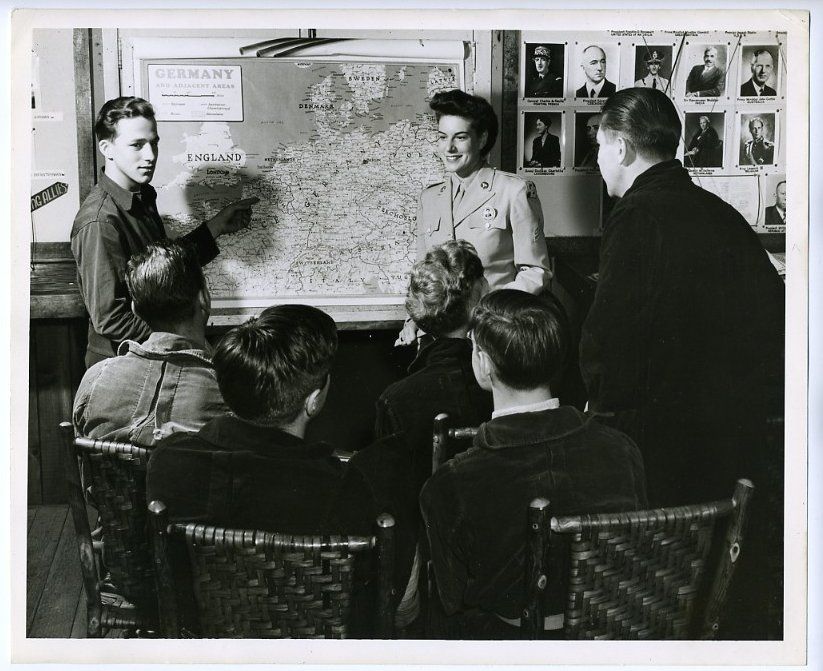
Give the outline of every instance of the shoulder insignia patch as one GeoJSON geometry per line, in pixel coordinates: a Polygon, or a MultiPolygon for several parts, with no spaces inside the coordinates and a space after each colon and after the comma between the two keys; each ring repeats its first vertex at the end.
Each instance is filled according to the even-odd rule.
{"type": "Polygon", "coordinates": [[[537,198],[538,196],[537,190],[535,185],[533,181],[527,180],[526,184],[527,186],[527,198],[537,198]]]}

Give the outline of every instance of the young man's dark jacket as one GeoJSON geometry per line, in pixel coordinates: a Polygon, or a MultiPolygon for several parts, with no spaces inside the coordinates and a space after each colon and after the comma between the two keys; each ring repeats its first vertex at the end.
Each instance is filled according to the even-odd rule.
{"type": "MultiPolygon", "coordinates": [[[[568,405],[559,408],[498,417],[481,425],[472,448],[442,465],[425,484],[419,498],[427,529],[440,598],[447,615],[473,609],[514,619],[519,618],[524,601],[523,582],[528,506],[535,497],[549,498],[553,515],[627,511],[645,508],[646,500],[642,459],[636,446],[626,435],[603,425],[568,405]]],[[[564,609],[559,555],[553,557],[549,575],[554,576],[547,590],[548,614],[562,613],[564,609]]]]}
{"type": "Polygon", "coordinates": [[[433,420],[438,413],[448,413],[453,426],[477,426],[491,417],[492,398],[490,393],[481,389],[474,376],[471,363],[472,344],[468,338],[437,338],[422,348],[409,368],[409,375],[385,389],[377,402],[377,417],[375,433],[378,438],[398,433],[411,454],[413,483],[417,493],[432,471],[432,442],[433,420]]]}
{"type": "MultiPolygon", "coordinates": [[[[116,355],[120,343],[126,340],[144,341],[151,333],[148,325],[132,313],[125,280],[126,264],[133,254],[143,251],[148,244],[167,239],[166,230],[156,208],[156,191],[148,184],[142,185],[139,192],[133,193],[121,187],[101,172],[99,180],[82,203],[74,221],[71,232],[71,248],[78,267],[78,282],[89,317],[88,342],[86,366],[116,355]]],[[[206,264],[216,256],[219,250],[208,228],[203,223],[182,238],[195,246],[201,264],[206,264]]]]}
{"type": "Polygon", "coordinates": [[[651,505],[694,503],[730,496],[736,479],[745,476],[765,486],[765,470],[780,465],[782,457],[764,452],[767,416],[782,413],[784,286],[752,228],[732,206],[694,183],[678,160],[658,163],[639,176],[615,205],[602,236],[598,285],[594,302],[583,325],[580,348],[581,369],[588,391],[591,411],[613,413],[617,425],[635,440],[643,453],[651,505]]]}
{"type": "MultiPolygon", "coordinates": [[[[380,512],[388,512],[396,518],[396,586],[400,595],[408,580],[413,552],[408,496],[403,486],[407,463],[402,461],[406,451],[389,439],[355,458],[347,465],[335,457],[331,445],[322,442],[310,443],[277,428],[253,424],[229,414],[210,420],[197,434],[178,433],[161,442],[151,455],[147,472],[147,501],[161,500],[167,505],[171,521],[191,521],[220,526],[301,534],[341,533],[371,535],[375,532],[375,521],[380,512]]],[[[193,610],[190,593],[181,590],[179,598],[188,603],[189,621],[193,610]]],[[[181,572],[186,571],[181,560],[176,565],[181,572]]]]}

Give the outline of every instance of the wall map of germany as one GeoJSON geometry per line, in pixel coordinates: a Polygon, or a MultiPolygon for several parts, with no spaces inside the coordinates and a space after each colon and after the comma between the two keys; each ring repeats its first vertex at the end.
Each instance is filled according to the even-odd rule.
{"type": "Polygon", "coordinates": [[[158,191],[158,208],[172,236],[180,235],[210,217],[232,199],[260,197],[248,229],[219,239],[221,254],[205,268],[213,295],[219,298],[404,296],[408,273],[415,256],[415,216],[419,190],[441,178],[441,165],[435,154],[436,127],[427,103],[435,92],[458,86],[455,65],[437,64],[328,62],[262,59],[221,59],[218,65],[239,68],[243,91],[232,101],[230,91],[222,102],[202,101],[205,116],[218,104],[242,121],[167,121],[159,113],[160,155],[154,181],[158,191]]]}

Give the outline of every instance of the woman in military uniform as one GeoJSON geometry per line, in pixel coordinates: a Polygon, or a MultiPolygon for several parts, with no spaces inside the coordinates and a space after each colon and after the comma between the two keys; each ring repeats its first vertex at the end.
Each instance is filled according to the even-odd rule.
{"type": "Polygon", "coordinates": [[[438,120],[438,152],[444,164],[446,179],[424,189],[421,195],[417,218],[418,240],[418,258],[422,258],[428,249],[450,239],[465,239],[474,245],[483,263],[490,289],[515,288],[537,294],[546,287],[551,277],[540,202],[533,184],[512,174],[500,171],[487,165],[487,157],[497,137],[497,117],[490,104],[484,99],[456,89],[435,94],[430,104],[438,120]]]}
{"type": "MultiPolygon", "coordinates": [[[[430,104],[438,123],[437,147],[446,172],[445,179],[424,189],[421,195],[417,217],[418,258],[422,259],[427,250],[449,239],[465,239],[475,247],[482,262],[490,289],[513,288],[537,294],[546,288],[551,278],[547,248],[543,230],[542,208],[533,183],[489,166],[487,157],[496,140],[498,131],[497,117],[492,107],[485,99],[455,89],[434,94],[430,104]]],[[[409,342],[409,329],[405,329],[400,341],[409,342]]]]}

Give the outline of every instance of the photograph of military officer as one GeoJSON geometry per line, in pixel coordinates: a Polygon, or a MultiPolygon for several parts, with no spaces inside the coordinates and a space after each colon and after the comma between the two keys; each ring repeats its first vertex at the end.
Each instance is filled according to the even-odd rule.
{"type": "Polygon", "coordinates": [[[779,69],[778,68],[778,51],[776,47],[753,46],[747,46],[742,48],[740,81],[742,82],[739,93],[741,97],[768,97],[777,95],[779,69]]]}
{"type": "Polygon", "coordinates": [[[617,88],[614,82],[609,80],[608,73],[613,73],[612,77],[616,77],[619,72],[619,46],[615,44],[604,43],[599,45],[588,43],[578,43],[576,61],[579,67],[575,76],[575,97],[580,98],[593,98],[604,99],[616,92],[617,88]]]}
{"type": "Polygon", "coordinates": [[[740,114],[740,139],[739,162],[740,166],[753,165],[765,165],[774,164],[777,156],[775,118],[775,113],[762,113],[758,114],[740,114]]]}
{"type": "Polygon", "coordinates": [[[549,168],[561,166],[561,145],[559,135],[562,135],[562,113],[558,112],[548,113],[542,112],[538,113],[525,113],[524,118],[524,168],[549,168]]]}
{"type": "Polygon", "coordinates": [[[768,227],[782,226],[786,226],[786,184],[785,175],[780,175],[776,177],[776,184],[773,190],[772,188],[766,197],[773,199],[773,204],[765,207],[764,220],[764,225],[768,227]]]}
{"type": "Polygon", "coordinates": [[[670,83],[672,60],[672,47],[668,45],[659,46],[639,45],[635,47],[635,79],[634,86],[658,89],[670,93],[670,83]]]}
{"type": "Polygon", "coordinates": [[[710,112],[706,113],[685,113],[684,135],[686,143],[683,164],[686,168],[723,167],[723,143],[725,116],[724,112],[710,112]]]}
{"type": "Polygon", "coordinates": [[[599,129],[601,116],[599,112],[594,113],[578,112],[575,115],[575,134],[574,167],[579,168],[587,168],[595,171],[599,170],[597,162],[599,145],[597,141],[597,133],[599,129]]]}
{"type": "Polygon", "coordinates": [[[565,60],[563,44],[538,43],[540,44],[525,44],[525,80],[524,93],[526,98],[559,98],[564,96],[564,66],[565,60]]]}
{"type": "Polygon", "coordinates": [[[692,65],[688,72],[685,84],[685,96],[690,97],[717,97],[725,94],[725,81],[727,66],[727,54],[726,45],[721,44],[713,45],[689,44],[686,49],[685,62],[686,67],[692,65]]]}

